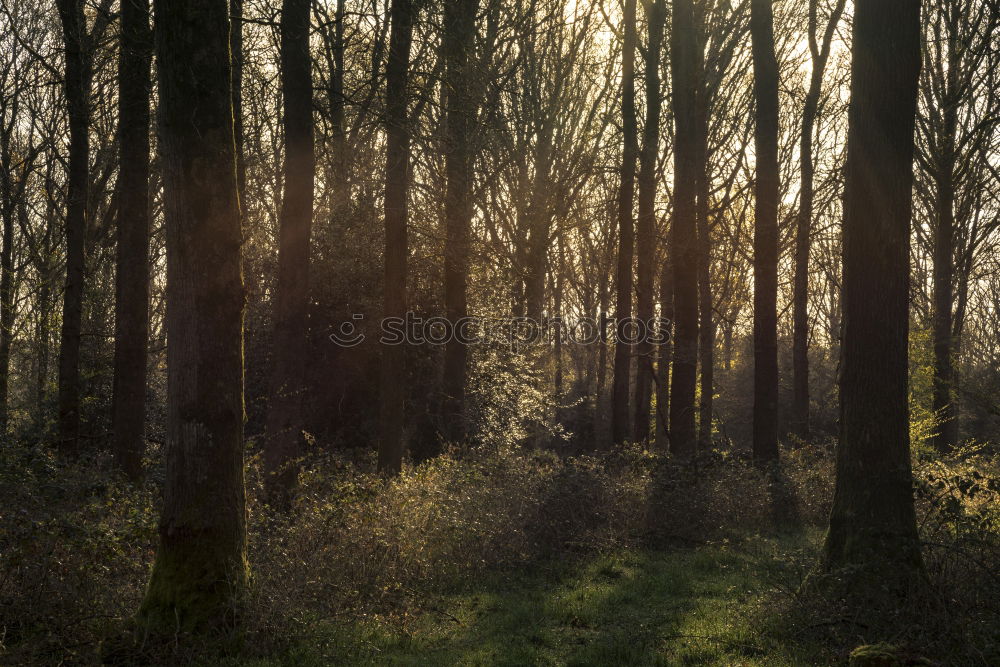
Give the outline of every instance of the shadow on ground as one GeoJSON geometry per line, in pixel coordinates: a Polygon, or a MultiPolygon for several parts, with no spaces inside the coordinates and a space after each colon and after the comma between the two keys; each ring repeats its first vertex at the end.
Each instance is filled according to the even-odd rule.
{"type": "Polygon", "coordinates": [[[558,564],[495,576],[421,602],[418,614],[402,620],[375,619],[337,631],[337,654],[347,664],[442,665],[805,665],[825,663],[811,647],[782,647],[759,628],[761,605],[773,579],[774,556],[785,548],[801,546],[808,539],[801,535],[770,539],[756,538],[736,546],[725,542],[677,551],[628,551],[563,565],[558,564]]]}

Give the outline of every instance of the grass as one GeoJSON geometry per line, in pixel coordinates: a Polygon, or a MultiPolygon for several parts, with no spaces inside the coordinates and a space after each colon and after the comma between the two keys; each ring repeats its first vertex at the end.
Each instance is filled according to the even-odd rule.
{"type": "Polygon", "coordinates": [[[790,576],[785,556],[790,549],[811,549],[816,535],[802,534],[777,538],[755,538],[739,544],[715,543],[692,549],[664,551],[626,550],[572,562],[556,563],[494,575],[429,596],[412,595],[405,611],[389,616],[371,616],[349,625],[329,626],[330,637],[302,640],[287,657],[288,662],[396,665],[689,665],[763,666],[827,664],[819,646],[784,646],[761,625],[763,601],[781,578],[790,576]],[[325,658],[316,655],[317,642],[324,645],[325,658]]]}

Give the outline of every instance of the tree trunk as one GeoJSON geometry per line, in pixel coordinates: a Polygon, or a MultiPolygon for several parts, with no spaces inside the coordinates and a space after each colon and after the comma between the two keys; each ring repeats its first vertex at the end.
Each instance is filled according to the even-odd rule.
{"type": "MultiPolygon", "coordinates": [[[[445,4],[443,49],[446,62],[445,87],[446,108],[445,163],[446,178],[445,211],[444,293],[446,317],[454,328],[468,316],[467,293],[471,228],[473,212],[472,188],[474,163],[472,143],[477,104],[473,96],[476,88],[472,63],[478,0],[459,0],[445,4]]],[[[442,415],[445,441],[458,442],[465,438],[465,398],[467,377],[468,345],[453,334],[444,350],[443,401],[442,415]]]]}
{"type": "Polygon", "coordinates": [[[633,207],[638,146],[635,94],[636,0],[625,0],[623,19],[622,109],[623,143],[621,178],[618,199],[619,247],[616,275],[616,333],[612,387],[612,441],[614,445],[622,444],[630,437],[629,418],[629,397],[631,386],[631,367],[633,346],[626,342],[624,324],[632,317],[632,304],[634,240],[633,207]]]}
{"type": "Polygon", "coordinates": [[[78,452],[80,419],[80,353],[85,263],[85,239],[87,228],[89,161],[90,90],[92,76],[88,38],[82,0],[59,0],[58,8],[63,30],[65,53],[65,89],[70,139],[67,178],[67,207],[65,230],[67,247],[66,271],[60,344],[58,390],[59,444],[63,450],[71,453],[78,452]]]}
{"type": "MultiPolygon", "coordinates": [[[[14,263],[13,259],[14,219],[13,203],[5,197],[3,202],[2,237],[2,251],[0,251],[0,440],[4,439],[8,434],[9,410],[10,354],[14,320],[14,263]]],[[[9,175],[2,175],[9,179],[9,175]]]]}
{"type": "Polygon", "coordinates": [[[243,445],[244,424],[242,334],[244,296],[241,263],[241,237],[234,132],[228,10],[226,0],[155,0],[160,107],[160,131],[164,178],[164,207],[167,248],[167,285],[168,371],[166,476],[157,556],[139,618],[156,632],[194,631],[233,624],[248,583],[243,445]]]}
{"type": "Polygon", "coordinates": [[[539,130],[535,151],[535,172],[529,201],[524,213],[524,224],[528,231],[528,247],[525,259],[524,314],[536,323],[541,323],[545,291],[545,282],[548,252],[550,244],[550,231],[551,219],[549,201],[551,186],[551,174],[553,163],[553,123],[546,119],[539,130]]]}
{"type": "Polygon", "coordinates": [[[661,331],[662,342],[658,346],[658,355],[656,385],[656,419],[655,442],[656,449],[662,452],[670,451],[669,433],[670,373],[672,350],[672,325],[674,317],[673,282],[673,269],[670,246],[668,242],[665,246],[665,256],[660,275],[660,294],[661,326],[666,327],[666,331],[661,331]]]}
{"type": "MultiPolygon", "coordinates": [[[[598,350],[596,385],[594,403],[594,418],[593,422],[594,438],[593,444],[595,449],[605,446],[607,441],[606,435],[604,431],[606,423],[605,401],[608,358],[607,332],[608,314],[610,306],[609,271],[602,271],[599,279],[598,294],[599,308],[598,319],[599,333],[597,342],[598,350]]],[[[608,266],[609,262],[603,265],[608,266]]]]}
{"type": "Polygon", "coordinates": [[[833,34],[843,12],[846,0],[838,0],[828,21],[821,44],[817,42],[818,0],[809,0],[808,17],[808,38],[812,67],[812,71],[802,114],[800,145],[800,178],[799,209],[796,224],[793,295],[793,391],[791,431],[802,440],[809,437],[809,370],[808,347],[809,330],[808,307],[808,280],[814,193],[813,137],[822,87],[823,74],[829,56],[833,34]]]}
{"type": "Polygon", "coordinates": [[[149,137],[151,84],[152,32],[150,28],[148,0],[121,0],[121,53],[119,63],[119,126],[120,160],[118,202],[115,343],[112,414],[113,447],[118,465],[131,480],[138,481],[142,475],[142,457],[145,445],[144,434],[149,308],[149,248],[150,218],[149,211],[150,141],[149,137]]]}
{"type": "Polygon", "coordinates": [[[937,218],[933,250],[933,344],[934,354],[932,407],[937,420],[937,430],[933,438],[933,444],[941,452],[947,452],[958,440],[957,415],[954,392],[953,333],[955,214],[955,196],[954,177],[957,159],[955,145],[958,119],[957,102],[949,104],[943,111],[944,128],[940,138],[941,154],[936,170],[937,218]]]}
{"type": "Polygon", "coordinates": [[[824,556],[826,570],[852,566],[855,582],[863,569],[873,576],[863,582],[905,590],[922,568],[913,501],[908,416],[909,251],[914,123],[920,58],[919,0],[857,0],[853,28],[853,56],[844,206],[843,328],[841,392],[841,433],[837,455],[835,492],[824,556]]]}
{"type": "Polygon", "coordinates": [[[778,179],[778,71],[774,48],[772,0],[751,0],[751,32],[756,110],[755,127],[755,158],[756,162],[754,252],[754,397],[753,420],[753,457],[758,464],[774,461],[778,456],[777,286],[778,239],[777,214],[779,184],[778,179]]]}
{"type": "MultiPolygon", "coordinates": [[[[384,298],[383,318],[404,318],[406,309],[408,187],[409,133],[407,94],[414,11],[413,0],[393,0],[390,14],[391,30],[386,77],[387,81],[385,117],[387,140],[386,146],[385,209],[384,298]]],[[[404,349],[402,345],[381,345],[380,408],[381,429],[378,456],[378,469],[385,474],[394,475],[401,471],[404,447],[403,434],[404,400],[404,349]]]]}
{"type": "MultiPolygon", "coordinates": [[[[0,195],[0,219],[2,219],[2,233],[0,255],[0,441],[7,437],[9,422],[9,394],[11,338],[13,333],[14,311],[14,255],[13,251],[14,231],[14,220],[16,204],[14,190],[14,168],[11,148],[12,132],[17,119],[17,100],[11,108],[4,104],[0,130],[0,195]]],[[[23,203],[23,188],[17,198],[23,203]]]]}
{"type": "Polygon", "coordinates": [[[346,148],[345,106],[344,81],[344,57],[345,45],[344,36],[345,0],[337,0],[335,11],[334,39],[328,98],[330,110],[331,137],[333,157],[330,211],[333,225],[343,224],[350,210],[350,193],[348,177],[348,162],[346,148]]]}
{"type": "Polygon", "coordinates": [[[673,104],[675,123],[674,168],[674,215],[671,231],[675,323],[670,403],[670,440],[672,452],[683,457],[691,456],[696,451],[695,408],[694,404],[697,375],[698,329],[697,242],[696,208],[698,171],[696,134],[697,130],[696,108],[698,47],[692,0],[674,0],[671,39],[671,66],[673,82],[673,104]]]}
{"type": "Polygon", "coordinates": [[[241,217],[244,213],[246,197],[246,162],[244,146],[243,97],[243,75],[244,65],[243,42],[243,14],[244,0],[230,0],[230,12],[231,24],[230,35],[231,71],[235,144],[236,150],[238,192],[241,205],[241,217]]]}
{"type": "Polygon", "coordinates": [[[659,122],[661,110],[660,61],[666,14],[665,0],[654,0],[646,5],[648,37],[645,62],[646,104],[638,180],[637,257],[637,316],[646,333],[636,347],[637,367],[635,393],[635,410],[634,441],[647,443],[650,438],[650,400],[655,371],[653,357],[655,352],[652,340],[654,282],[656,246],[655,223],[656,167],[659,145],[659,122]]]}
{"type": "Polygon", "coordinates": [[[712,440],[714,383],[714,353],[715,333],[712,310],[713,306],[711,286],[711,237],[708,216],[709,209],[710,175],[708,161],[708,139],[709,95],[708,85],[705,79],[704,47],[701,42],[704,38],[704,29],[699,27],[699,42],[695,64],[697,75],[696,104],[695,117],[697,130],[696,135],[695,162],[697,166],[697,201],[696,208],[697,228],[699,325],[700,389],[698,432],[698,445],[704,452],[711,448],[712,440]]]}
{"type": "Polygon", "coordinates": [[[279,250],[274,311],[274,327],[270,404],[267,417],[267,434],[264,458],[270,499],[279,506],[286,506],[297,481],[297,458],[301,449],[303,422],[302,406],[308,355],[309,267],[315,169],[312,107],[312,82],[309,44],[311,4],[309,0],[283,0],[281,19],[281,71],[283,88],[285,153],[284,188],[279,223],[279,250]]]}

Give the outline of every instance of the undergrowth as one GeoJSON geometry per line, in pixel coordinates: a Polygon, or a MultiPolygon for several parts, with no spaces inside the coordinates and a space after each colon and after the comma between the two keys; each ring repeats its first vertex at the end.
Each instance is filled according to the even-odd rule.
{"type": "MultiPolygon", "coordinates": [[[[894,617],[867,618],[839,602],[801,593],[801,581],[814,565],[832,490],[832,454],[829,446],[809,445],[785,452],[781,471],[760,471],[731,453],[713,452],[685,465],[632,446],[607,455],[560,458],[546,451],[517,449],[501,455],[474,451],[430,460],[388,483],[373,473],[370,456],[314,451],[304,460],[300,492],[290,513],[280,516],[262,505],[258,461],[249,461],[250,536],[253,589],[238,642],[227,642],[233,664],[297,664],[311,657],[319,664],[364,654],[365,641],[393,642],[414,627],[441,635],[475,595],[500,595],[497,582],[516,582],[522,593],[503,603],[530,607],[534,587],[549,588],[616,559],[647,563],[651,582],[631,582],[635,590],[651,589],[634,613],[657,616],[665,637],[680,620],[658,610],[657,574],[668,563],[698,562],[690,581],[703,581],[685,594],[718,597],[717,618],[737,608],[745,619],[718,636],[796,661],[838,662],[856,645],[883,640],[951,664],[997,664],[1000,588],[993,564],[1000,562],[999,479],[997,455],[977,445],[942,459],[917,463],[917,497],[933,601],[905,607],[894,617]],[[719,589],[729,549],[736,549],[751,586],[719,589]]],[[[15,664],[93,663],[99,659],[102,642],[119,631],[138,607],[155,551],[158,475],[155,467],[143,489],[133,489],[117,478],[102,456],[66,462],[40,446],[13,445],[0,450],[0,659],[15,664]]],[[[215,661],[196,640],[181,638],[144,656],[151,662],[215,661]]],[[[681,649],[644,631],[644,654],[669,657],[681,649]]],[[[597,633],[617,611],[608,607],[585,622],[597,633]]],[[[568,621],[550,600],[554,634],[568,621]]],[[[775,664],[754,653],[742,664],[775,664]]],[[[566,634],[586,643],[589,630],[566,634]]],[[[697,645],[720,644],[711,637],[697,645]]]]}

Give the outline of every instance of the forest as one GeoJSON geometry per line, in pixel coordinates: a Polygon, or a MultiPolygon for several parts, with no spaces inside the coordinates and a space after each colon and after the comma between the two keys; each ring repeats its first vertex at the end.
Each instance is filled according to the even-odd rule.
{"type": "Polygon", "coordinates": [[[0,665],[640,665],[809,666],[1000,665],[1000,3],[996,0],[0,0],[0,665]]]}

